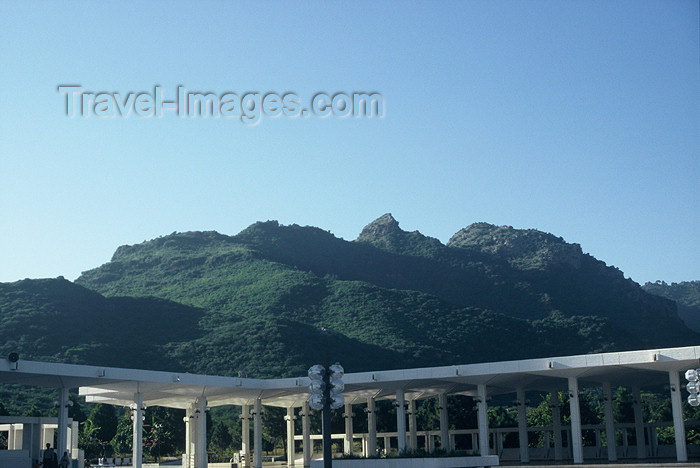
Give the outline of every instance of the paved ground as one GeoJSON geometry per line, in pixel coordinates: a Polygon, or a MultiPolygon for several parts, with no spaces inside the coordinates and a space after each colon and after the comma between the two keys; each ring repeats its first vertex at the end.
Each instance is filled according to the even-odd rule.
{"type": "MultiPolygon", "coordinates": [[[[686,463],[671,462],[663,463],[642,463],[628,462],[588,464],[569,464],[565,465],[557,464],[528,464],[524,465],[516,464],[502,464],[499,466],[521,466],[531,468],[551,468],[555,467],[562,468],[602,468],[606,467],[629,468],[681,468],[700,467],[700,460],[686,463]]],[[[287,467],[286,463],[282,462],[277,462],[271,463],[263,463],[263,467],[287,467]]],[[[295,464],[295,468],[303,468],[303,464],[295,464]]]]}
{"type": "MultiPolygon", "coordinates": [[[[620,461],[616,463],[603,462],[599,463],[573,464],[557,464],[553,463],[545,464],[526,464],[522,465],[518,463],[503,463],[499,466],[520,466],[530,468],[551,468],[555,467],[562,468],[602,468],[606,467],[629,468],[681,468],[700,467],[700,460],[693,460],[686,463],[671,462],[673,461],[655,463],[635,462],[631,462],[620,461]]],[[[286,462],[264,462],[262,467],[287,467],[286,462]]],[[[231,465],[227,463],[208,463],[209,468],[230,468],[231,465]]],[[[158,468],[159,464],[144,464],[143,468],[158,468]]],[[[303,463],[296,463],[294,468],[303,468],[303,463]]],[[[125,465],[117,468],[132,468],[131,466],[125,465]]],[[[159,466],[172,466],[172,463],[166,464],[164,463],[159,466]]]]}
{"type": "Polygon", "coordinates": [[[613,463],[607,462],[595,464],[571,464],[565,465],[551,464],[543,465],[539,464],[513,465],[502,464],[501,466],[526,466],[529,468],[551,468],[555,467],[564,468],[600,468],[608,466],[610,467],[651,468],[666,468],[681,467],[686,468],[700,466],[700,462],[691,461],[687,463],[672,462],[664,463],[649,463],[627,462],[623,462],[613,463]]]}
{"type": "MultiPolygon", "coordinates": [[[[521,466],[531,468],[551,468],[555,467],[568,468],[602,468],[606,467],[629,468],[681,468],[700,467],[700,461],[695,462],[691,462],[685,463],[680,463],[676,462],[672,463],[620,463],[610,464],[612,463],[589,464],[555,465],[556,464],[542,465],[502,465],[499,466],[521,466]]],[[[286,463],[282,462],[277,462],[273,463],[263,463],[263,467],[287,467],[286,463]]],[[[294,468],[303,468],[302,464],[296,464],[294,468]]]]}

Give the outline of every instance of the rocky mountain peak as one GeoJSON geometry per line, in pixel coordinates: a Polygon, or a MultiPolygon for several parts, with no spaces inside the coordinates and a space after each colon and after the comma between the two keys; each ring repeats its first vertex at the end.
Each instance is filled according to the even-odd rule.
{"type": "Polygon", "coordinates": [[[362,231],[355,242],[367,243],[386,251],[399,254],[417,256],[431,256],[445,247],[438,239],[425,236],[418,231],[408,232],[403,230],[399,227],[399,223],[390,213],[386,213],[371,223],[364,227],[362,231]]]}
{"type": "Polygon", "coordinates": [[[357,241],[364,242],[371,242],[379,238],[382,238],[388,235],[393,235],[406,232],[400,228],[397,220],[393,217],[391,213],[386,213],[364,227],[357,239],[357,241]]]}
{"type": "Polygon", "coordinates": [[[514,266],[523,270],[545,268],[557,265],[565,264],[578,269],[583,255],[580,244],[569,244],[560,237],[534,229],[516,229],[511,226],[498,226],[482,222],[473,224],[459,231],[448,241],[447,246],[460,248],[475,249],[507,259],[514,266]]]}

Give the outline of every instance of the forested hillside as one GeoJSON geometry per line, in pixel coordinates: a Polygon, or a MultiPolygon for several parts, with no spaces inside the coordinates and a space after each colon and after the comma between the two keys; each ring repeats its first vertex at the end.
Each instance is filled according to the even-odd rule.
{"type": "Polygon", "coordinates": [[[19,352],[22,358],[72,363],[145,368],[149,369],[176,368],[181,365],[168,357],[168,346],[196,338],[198,323],[203,314],[202,310],[163,299],[118,297],[109,298],[63,279],[55,279],[25,280],[13,283],[0,283],[0,334],[4,356],[13,351],[19,352]]]}
{"type": "Polygon", "coordinates": [[[477,223],[460,231],[445,245],[418,232],[404,232],[390,214],[383,216],[364,228],[356,241],[346,241],[315,227],[283,226],[274,221],[255,223],[234,237],[211,232],[175,233],[136,245],[118,247],[111,261],[85,273],[74,283],[61,279],[27,280],[0,285],[0,337],[4,354],[17,350],[24,358],[265,378],[301,375],[324,355],[342,362],[348,372],[465,363],[653,347],[696,344],[699,336],[682,325],[672,301],[647,293],[617,270],[582,252],[580,246],[543,232],[477,223]]]}
{"type": "Polygon", "coordinates": [[[644,290],[652,294],[667,298],[676,302],[678,309],[678,314],[687,326],[696,332],[700,332],[700,281],[690,281],[668,284],[662,281],[658,281],[654,283],[647,282],[643,287],[644,290]]]}

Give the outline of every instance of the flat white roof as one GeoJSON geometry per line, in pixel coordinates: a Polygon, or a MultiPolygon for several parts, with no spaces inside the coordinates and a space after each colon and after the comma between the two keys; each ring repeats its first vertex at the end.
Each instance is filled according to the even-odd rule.
{"type": "MultiPolygon", "coordinates": [[[[344,376],[346,403],[364,403],[369,396],[379,399],[393,398],[397,390],[404,390],[407,399],[419,399],[432,397],[441,393],[475,395],[477,384],[486,384],[489,394],[512,393],[519,387],[528,390],[551,391],[566,388],[568,377],[578,377],[581,386],[598,385],[606,381],[612,384],[644,387],[668,382],[668,372],[700,367],[700,346],[593,354],[450,366],[350,373],[344,376]]],[[[133,369],[53,363],[20,360],[15,364],[3,358],[0,362],[0,382],[52,388],[77,388],[87,401],[102,402],[126,406],[133,402],[134,394],[140,392],[145,405],[188,408],[196,398],[205,397],[209,406],[253,404],[256,398],[261,398],[264,405],[301,407],[308,396],[309,377],[277,379],[255,379],[133,369]]]]}

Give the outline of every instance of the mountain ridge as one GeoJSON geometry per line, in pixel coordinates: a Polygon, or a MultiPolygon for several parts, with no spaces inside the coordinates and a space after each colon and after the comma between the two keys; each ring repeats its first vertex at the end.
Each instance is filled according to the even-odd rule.
{"type": "Polygon", "coordinates": [[[648,294],[618,271],[551,234],[477,222],[457,232],[447,245],[417,232],[405,232],[388,213],[366,226],[355,241],[345,241],[315,226],[281,225],[276,221],[256,222],[233,237],[211,231],[174,233],[135,245],[117,247],[111,261],[84,273],[73,283],[60,279],[0,284],[0,339],[7,341],[3,349],[46,359],[130,367],[165,368],[190,372],[259,377],[284,377],[300,375],[320,358],[321,349],[342,361],[348,372],[455,364],[694,344],[700,335],[688,330],[677,316],[674,301],[648,294]],[[47,328],[21,330],[29,316],[37,323],[54,321],[56,312],[75,328],[57,327],[72,343],[69,347],[55,343],[38,354],[29,342],[47,328]],[[100,339],[103,335],[110,345],[102,347],[112,360],[98,363],[100,339]],[[131,334],[120,329],[146,324],[133,344],[131,334]],[[22,342],[10,338],[21,332],[28,337],[22,342]],[[137,351],[122,354],[119,346],[137,351]]]}
{"type": "Polygon", "coordinates": [[[700,281],[687,281],[668,284],[663,281],[656,281],[655,283],[647,282],[641,287],[646,291],[652,294],[667,298],[676,302],[678,309],[678,314],[691,331],[700,332],[700,281]]]}
{"type": "MultiPolygon", "coordinates": [[[[243,260],[269,262],[320,277],[329,277],[344,281],[364,281],[377,287],[422,292],[459,307],[473,307],[527,320],[542,320],[557,310],[568,316],[600,316],[619,328],[632,328],[639,334],[654,328],[655,336],[646,342],[669,341],[674,334],[673,327],[684,328],[676,313],[674,303],[648,294],[618,270],[582,252],[580,245],[566,243],[562,238],[535,230],[520,230],[507,226],[496,226],[485,223],[475,223],[459,231],[445,245],[416,231],[410,233],[402,230],[394,217],[387,213],[366,226],[355,241],[345,241],[320,228],[294,225],[284,226],[275,221],[256,222],[233,237],[214,233],[187,233],[170,235],[158,241],[159,248],[184,243],[179,252],[188,259],[159,261],[159,268],[185,266],[195,267],[197,263],[236,262],[243,260]],[[187,256],[193,238],[208,238],[202,245],[225,245],[229,251],[210,258],[187,256]]],[[[85,273],[76,281],[110,294],[110,289],[92,283],[91,275],[101,276],[109,265],[85,273]]],[[[148,249],[157,244],[139,244],[148,249]]]]}

